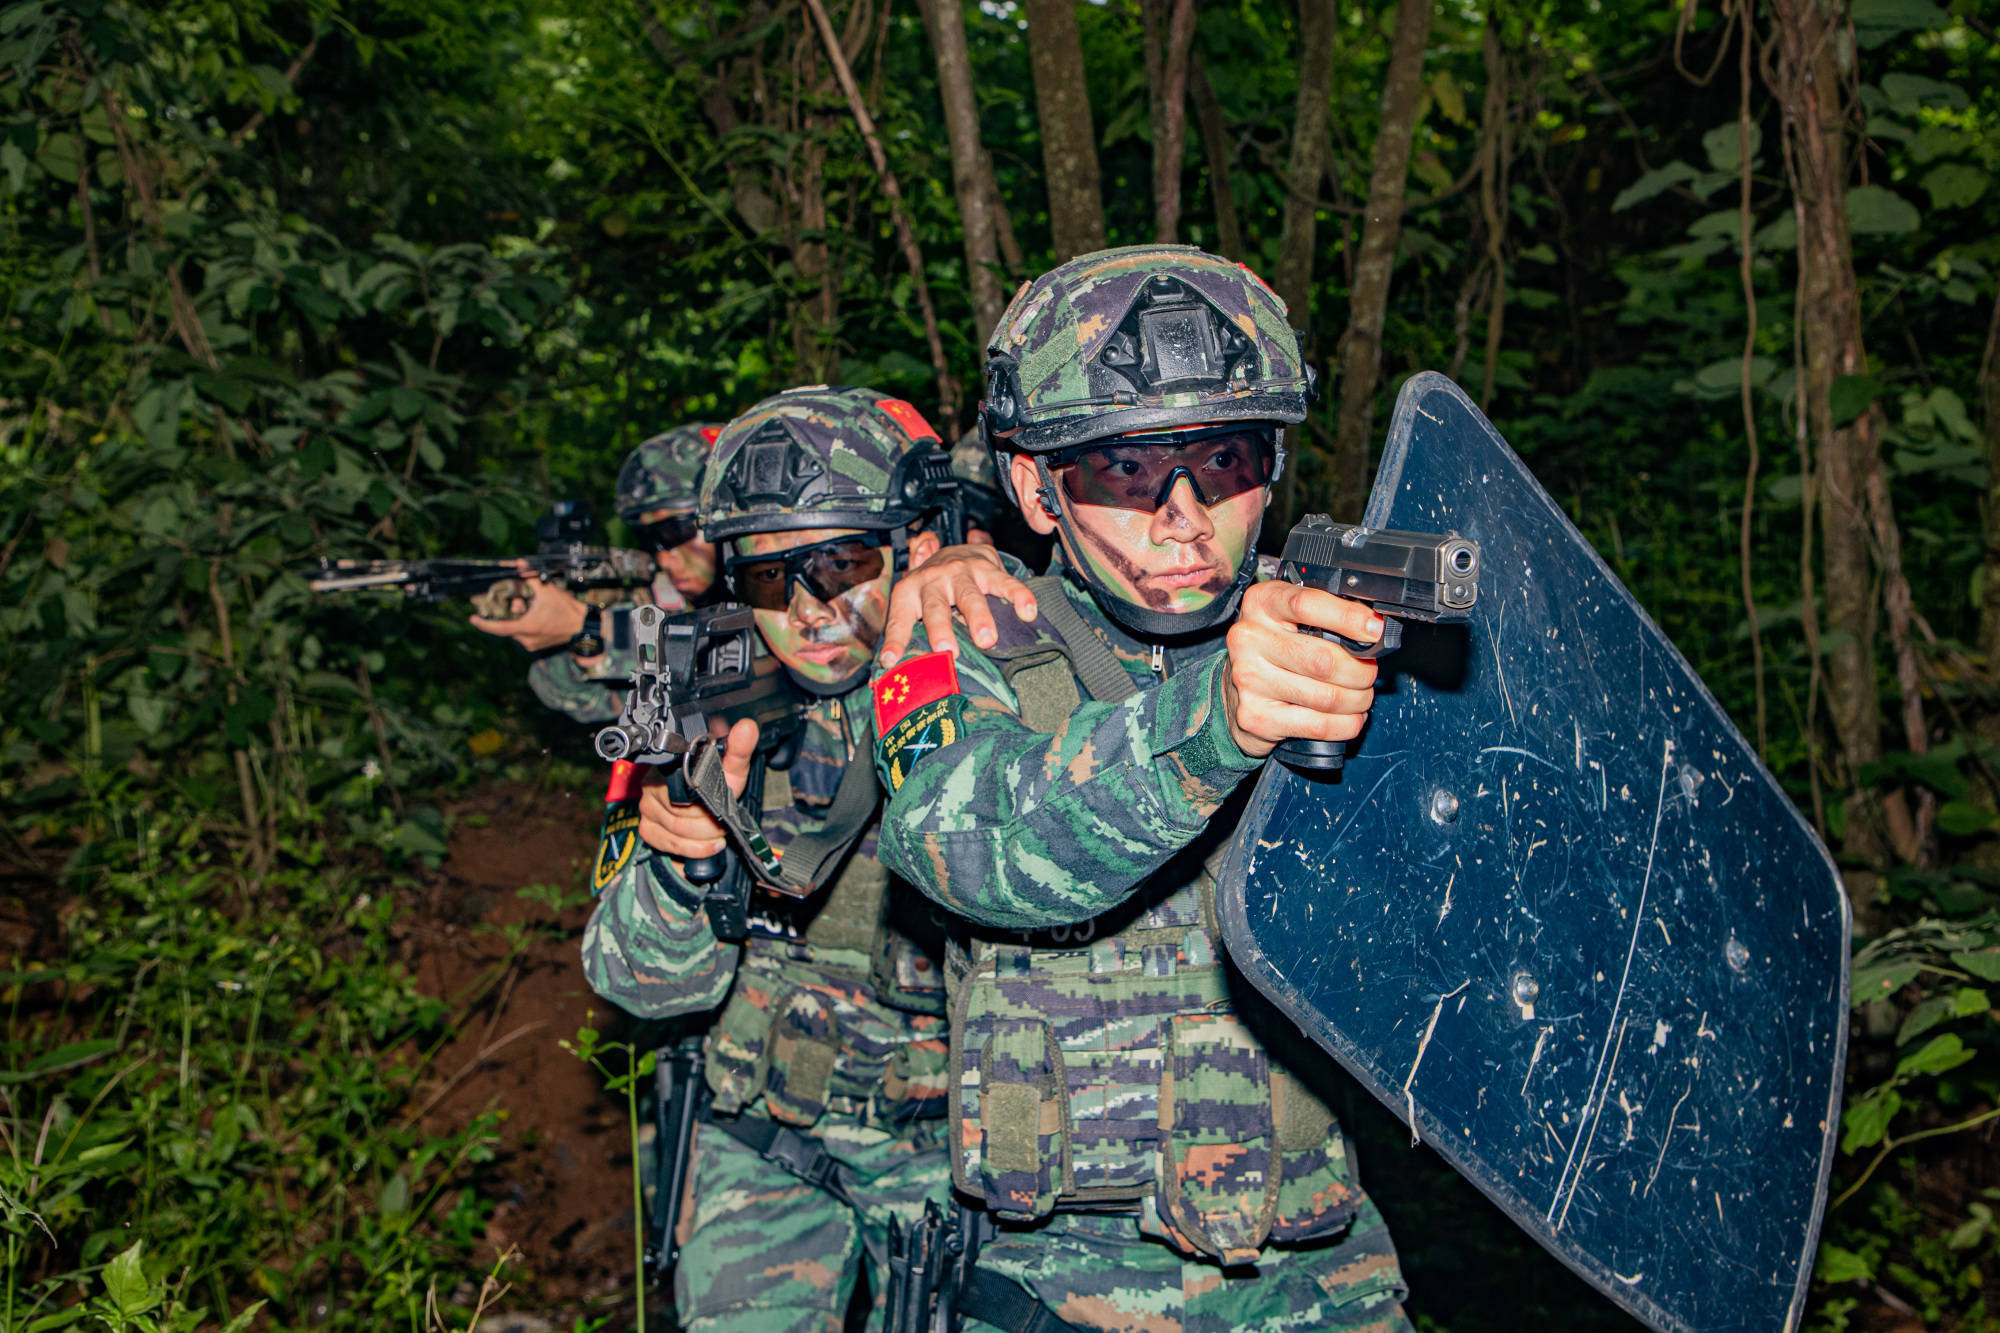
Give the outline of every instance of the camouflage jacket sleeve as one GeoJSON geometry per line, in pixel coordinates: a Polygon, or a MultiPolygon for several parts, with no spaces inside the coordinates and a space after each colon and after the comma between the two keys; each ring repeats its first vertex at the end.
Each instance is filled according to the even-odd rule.
{"type": "MultiPolygon", "coordinates": [[[[540,702],[580,723],[609,723],[618,717],[622,708],[622,691],[614,687],[630,678],[636,659],[636,649],[628,644],[624,648],[610,647],[587,668],[568,650],[560,648],[539,656],[530,666],[527,683],[540,702]]],[[[631,611],[629,602],[607,610],[631,611]]]]}
{"type": "MultiPolygon", "coordinates": [[[[640,1017],[664,1017],[714,1008],[727,993],[741,949],[716,939],[701,902],[702,891],[684,879],[672,858],[652,852],[638,856],[605,889],[586,928],[581,952],[587,981],[598,994],[640,1017]]],[[[776,802],[764,814],[763,827],[770,844],[781,850],[795,838],[818,830],[847,762],[848,739],[842,727],[866,716],[866,689],[843,700],[818,702],[809,712],[799,754],[786,776],[793,800],[776,802]]],[[[854,854],[874,856],[875,833],[871,826],[854,854]]],[[[865,763],[868,732],[856,734],[853,752],[865,763]]]]}
{"type": "Polygon", "coordinates": [[[643,854],[635,857],[603,892],[586,927],[580,952],[587,981],[599,995],[641,1018],[657,1018],[707,1010],[720,1003],[734,975],[741,948],[716,940],[697,893],[675,873],[664,854],[643,854]]]}
{"type": "Polygon", "coordinates": [[[1193,840],[1240,780],[1263,762],[1243,755],[1228,732],[1219,687],[1225,656],[1220,651],[1115,705],[1085,700],[1052,736],[1033,731],[1020,720],[1020,703],[995,663],[961,640],[956,670],[961,692],[942,701],[940,714],[956,720],[918,737],[902,734],[927,711],[914,712],[877,742],[877,764],[889,795],[880,836],[883,863],[944,906],[982,924],[1030,930],[1090,919],[1121,903],[1173,854],[1193,840]],[[899,774],[892,759],[899,754],[908,766],[899,774]]]}

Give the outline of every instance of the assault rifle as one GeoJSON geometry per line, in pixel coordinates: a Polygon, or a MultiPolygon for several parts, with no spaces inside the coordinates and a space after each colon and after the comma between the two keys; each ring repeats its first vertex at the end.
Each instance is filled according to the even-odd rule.
{"type": "Polygon", "coordinates": [[[296,571],[308,578],[312,592],[329,592],[376,588],[398,588],[410,599],[425,602],[475,596],[504,581],[524,577],[518,565],[525,559],[528,576],[569,587],[644,586],[657,573],[654,559],[647,551],[587,545],[593,527],[590,507],[578,501],[559,501],[537,521],[538,548],[534,555],[513,559],[368,560],[323,558],[296,571]]]}
{"type": "MultiPolygon", "coordinates": [[[[632,617],[636,663],[620,717],[594,734],[596,753],[615,764],[668,766],[669,796],[683,804],[696,792],[767,878],[777,875],[779,861],[749,811],[760,810],[765,769],[788,765],[802,731],[805,697],[792,683],[779,660],[765,649],[749,606],[727,603],[672,614],[650,605],[635,608],[632,617]],[[730,798],[722,781],[718,734],[743,717],[758,722],[759,737],[747,787],[741,798],[730,798]]],[[[741,940],[747,933],[751,879],[727,848],[719,855],[687,862],[684,877],[702,889],[711,927],[720,940],[741,940]]]]}
{"type": "MultiPolygon", "coordinates": [[[[1281,560],[1280,576],[1288,581],[1369,604],[1385,618],[1380,642],[1364,645],[1325,633],[1357,657],[1378,657],[1397,650],[1402,642],[1402,620],[1447,624],[1467,621],[1479,595],[1480,549],[1476,543],[1455,534],[1431,534],[1373,529],[1334,522],[1326,514],[1310,514],[1299,521],[1290,532],[1281,560]]],[[[1279,745],[1276,756],[1296,770],[1327,773],[1345,765],[1344,742],[1296,740],[1279,745]]]]}

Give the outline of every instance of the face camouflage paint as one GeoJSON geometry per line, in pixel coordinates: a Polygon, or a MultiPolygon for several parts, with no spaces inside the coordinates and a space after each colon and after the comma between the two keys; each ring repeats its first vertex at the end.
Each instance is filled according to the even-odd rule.
{"type": "Polygon", "coordinates": [[[1148,512],[1123,507],[1072,504],[1068,510],[1074,546],[1070,554],[1119,598],[1160,613],[1184,613],[1203,609],[1230,589],[1262,519],[1266,499],[1261,485],[1213,505],[1202,505],[1190,488],[1176,480],[1164,506],[1148,512]]]}
{"type": "Polygon", "coordinates": [[[817,529],[752,535],[737,540],[737,554],[728,561],[731,586],[738,597],[752,605],[757,626],[774,654],[797,675],[826,685],[841,681],[870,666],[887,620],[891,568],[886,547],[869,545],[868,538],[854,530],[817,529]],[[754,601],[739,577],[744,569],[759,573],[754,601]],[[772,601],[774,585],[781,600],[775,607],[758,603],[772,601]],[[814,592],[815,586],[828,594],[823,598],[814,592]]]}

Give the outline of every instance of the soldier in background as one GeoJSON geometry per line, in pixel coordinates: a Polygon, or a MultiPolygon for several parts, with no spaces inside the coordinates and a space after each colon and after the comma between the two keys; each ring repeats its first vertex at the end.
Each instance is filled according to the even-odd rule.
{"type": "Polygon", "coordinates": [[[971,1300],[998,1280],[1073,1326],[1107,1330],[1404,1329],[1402,1276],[1381,1217],[1361,1190],[1345,1140],[1315,1085],[1332,1067],[1227,967],[1214,922],[1214,869],[1254,773],[1281,740],[1353,738],[1371,702],[1375,667],[1302,628],[1373,642],[1382,623],[1368,608],[1281,582],[1255,583],[1254,539],[1282,459],[1282,427],[1303,421],[1313,385],[1279,299],[1249,270],[1189,247],[1147,246],[1083,256],[1045,275],[1014,298],[990,345],[984,425],[1007,464],[1000,478],[1035,531],[1060,538],[1051,577],[1033,584],[1040,615],[1024,622],[999,600],[951,654],[919,651],[879,674],[875,690],[879,771],[891,794],[883,817],[882,860],[942,905],[978,924],[969,946],[950,958],[954,1182],[1004,1224],[982,1251],[960,1307],[976,1320],[1008,1302],[971,1300]]]}
{"type": "MultiPolygon", "coordinates": [[[[706,1080],[714,1101],[695,1132],[674,1298],[685,1327],[705,1333],[840,1330],[866,1252],[878,1311],[885,1293],[888,1222],[914,1223],[928,1200],[946,1201],[943,981],[931,907],[904,885],[892,884],[876,857],[877,810],[867,682],[897,576],[935,552],[956,521],[957,498],[937,436],[911,405],[868,390],[811,387],[769,397],[723,429],[702,486],[701,531],[722,553],[727,595],[754,608],[759,632],[810,701],[798,758],[767,776],[761,809],[764,836],[785,854],[786,893],[756,893],[751,934],[742,944],[718,940],[685,862],[724,850],[723,828],[700,806],[671,804],[662,785],[645,790],[639,835],[656,853],[637,857],[607,885],[583,939],[584,971],[596,992],[638,1016],[665,1017],[723,1007],[706,1043],[706,1080]]],[[[723,769],[734,794],[742,795],[757,732],[746,720],[728,736],[723,769]]]]}
{"type": "MultiPolygon", "coordinates": [[[[628,635],[620,642],[620,619],[639,603],[628,600],[600,606],[560,587],[529,578],[495,586],[470,624],[488,633],[515,640],[536,657],[529,670],[529,686],[544,704],[582,723],[609,722],[618,716],[621,700],[615,686],[629,679],[634,663],[628,635]]],[[[703,468],[721,427],[699,423],[675,428],[642,442],[627,457],[617,478],[616,512],[653,555],[660,570],[649,589],[651,602],[670,610],[684,609],[710,592],[715,576],[715,549],[698,533],[695,511],[703,468]]]]}

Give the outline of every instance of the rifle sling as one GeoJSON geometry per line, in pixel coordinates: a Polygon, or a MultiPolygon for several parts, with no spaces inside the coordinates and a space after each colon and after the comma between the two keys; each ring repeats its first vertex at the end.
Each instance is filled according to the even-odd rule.
{"type": "Polygon", "coordinates": [[[1061,1319],[1029,1292],[1010,1278],[975,1265],[967,1272],[955,1303],[955,1313],[992,1325],[1009,1333],[1082,1333],[1081,1327],[1061,1319]]]}
{"type": "Polygon", "coordinates": [[[863,753],[848,763],[819,831],[795,838],[778,858],[761,834],[760,822],[728,788],[723,776],[719,745],[701,744],[685,766],[687,782],[701,801],[754,857],[763,876],[801,897],[815,891],[864,831],[877,806],[880,788],[870,758],[863,753]]]}
{"type": "Polygon", "coordinates": [[[703,1121],[808,1184],[825,1191],[849,1207],[855,1206],[837,1175],[839,1164],[822,1143],[797,1130],[770,1120],[717,1115],[707,1106],[702,1111],[703,1121]]]}
{"type": "Polygon", "coordinates": [[[1071,668],[1094,700],[1116,703],[1139,692],[1139,688],[1116,656],[1098,635],[1092,631],[1069,600],[1061,577],[1045,575],[1027,581],[1027,585],[1034,594],[1040,614],[1057,633],[1067,649],[1071,668]]]}

